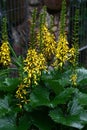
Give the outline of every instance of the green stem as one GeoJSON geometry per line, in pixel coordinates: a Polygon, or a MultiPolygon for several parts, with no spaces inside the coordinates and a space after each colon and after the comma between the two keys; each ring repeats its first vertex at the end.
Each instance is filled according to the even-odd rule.
{"type": "Polygon", "coordinates": [[[6,74],[10,71],[13,70],[17,70],[17,68],[13,68],[9,69],[3,70],[3,72],[0,72],[0,77],[5,74],[6,74]]]}
{"type": "Polygon", "coordinates": [[[10,49],[14,57],[13,61],[14,59],[14,63],[15,63],[19,66],[21,67],[22,66],[18,60],[18,58],[16,54],[10,44],[9,45],[10,49]]]}
{"type": "Polygon", "coordinates": [[[13,55],[16,59],[18,59],[16,54],[10,44],[9,45],[10,49],[13,55]]]}

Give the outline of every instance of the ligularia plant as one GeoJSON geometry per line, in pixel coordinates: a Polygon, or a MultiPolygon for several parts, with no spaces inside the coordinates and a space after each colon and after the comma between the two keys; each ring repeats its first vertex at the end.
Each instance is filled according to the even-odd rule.
{"type": "Polygon", "coordinates": [[[3,24],[2,25],[2,44],[0,48],[0,64],[6,67],[10,65],[11,61],[10,53],[10,49],[7,35],[7,30],[6,32],[7,28],[7,25],[6,27],[7,23],[7,20],[4,16],[2,19],[3,24]]]}
{"type": "Polygon", "coordinates": [[[63,0],[62,4],[62,8],[60,16],[60,23],[59,28],[60,32],[57,41],[50,27],[50,30],[46,24],[46,6],[43,12],[39,15],[40,19],[37,23],[39,24],[38,30],[36,33],[36,22],[35,24],[37,12],[35,9],[32,15],[31,23],[30,36],[30,42],[28,43],[28,47],[26,51],[26,55],[17,56],[12,46],[8,39],[6,16],[3,22],[2,31],[3,32],[2,37],[2,44],[0,48],[0,66],[1,64],[0,73],[0,126],[0,130],[58,130],[56,129],[63,130],[71,130],[80,129],[87,130],[87,92],[86,88],[87,84],[87,69],[78,66],[78,48],[77,44],[78,44],[77,26],[79,13],[75,10],[74,28],[72,37],[73,45],[69,46],[68,37],[65,32],[66,22],[66,2],[67,1],[63,0]]]}

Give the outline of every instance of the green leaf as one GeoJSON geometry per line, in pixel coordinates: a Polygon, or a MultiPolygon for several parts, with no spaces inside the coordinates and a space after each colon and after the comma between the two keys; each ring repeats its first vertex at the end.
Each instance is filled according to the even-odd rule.
{"type": "MultiPolygon", "coordinates": [[[[72,98],[68,100],[68,103],[65,103],[65,104],[60,107],[62,108],[58,107],[53,110],[51,110],[49,114],[52,119],[56,122],[67,126],[74,127],[80,129],[82,129],[85,125],[86,123],[87,125],[87,112],[84,108],[84,105],[87,104],[87,100],[84,98],[87,98],[86,96],[87,96],[86,94],[82,93],[77,89],[73,90],[74,88],[72,89],[74,93],[73,92],[72,98]],[[66,104],[66,108],[64,105],[66,104]]],[[[62,100],[60,97],[60,102],[57,102],[57,99],[56,102],[56,103],[60,103],[61,105],[62,100]]],[[[63,97],[64,98],[66,98],[65,101],[67,98],[65,97],[67,96],[63,97]]],[[[65,99],[63,99],[63,104],[64,102],[64,100],[65,99]]]]}
{"type": "Polygon", "coordinates": [[[13,118],[14,117],[8,117],[10,118],[6,118],[0,119],[0,130],[17,130],[15,126],[15,122],[13,118]]]}
{"type": "Polygon", "coordinates": [[[19,123],[20,124],[16,125],[16,116],[14,115],[10,115],[3,118],[0,118],[0,130],[28,130],[29,129],[31,125],[31,121],[30,117],[29,117],[25,115],[20,118],[19,123]]]}
{"type": "Polygon", "coordinates": [[[11,110],[8,103],[8,99],[7,95],[4,99],[0,99],[0,117],[3,117],[4,116],[11,111],[11,110]]]}
{"type": "Polygon", "coordinates": [[[67,101],[71,99],[73,92],[74,94],[75,88],[66,88],[65,90],[55,97],[53,101],[52,100],[52,104],[54,107],[58,105],[59,104],[65,104],[67,101]]]}
{"type": "Polygon", "coordinates": [[[20,82],[18,78],[5,78],[5,80],[1,82],[0,86],[0,90],[3,91],[11,92],[15,90],[20,82]]]}
{"type": "Polygon", "coordinates": [[[62,85],[61,86],[59,80],[55,80],[49,79],[46,81],[46,85],[50,88],[57,94],[61,93],[64,89],[62,85]]]}
{"type": "Polygon", "coordinates": [[[67,110],[70,115],[76,115],[82,113],[84,109],[83,108],[79,103],[77,98],[75,97],[73,100],[68,103],[68,110],[67,110]]]}
{"type": "Polygon", "coordinates": [[[77,115],[71,115],[73,116],[69,115],[67,116],[63,114],[64,113],[60,110],[62,109],[57,109],[59,108],[55,109],[51,111],[50,112],[49,114],[53,121],[67,126],[74,127],[80,129],[82,129],[84,126],[81,120],[80,121],[80,117],[77,115]]]}
{"type": "Polygon", "coordinates": [[[83,124],[87,124],[87,112],[84,112],[80,114],[80,119],[85,123],[83,124]]]}
{"type": "Polygon", "coordinates": [[[71,73],[72,75],[72,70],[69,68],[70,69],[66,70],[63,72],[61,77],[59,81],[61,86],[66,87],[71,85],[70,78],[71,73]]]}
{"type": "Polygon", "coordinates": [[[49,118],[48,114],[48,110],[45,109],[47,108],[43,109],[43,107],[41,111],[41,109],[33,112],[31,115],[32,115],[32,122],[35,126],[39,128],[39,130],[52,130],[52,129],[54,126],[55,125],[53,121],[49,118]]]}
{"type": "Polygon", "coordinates": [[[7,86],[17,86],[19,82],[19,79],[17,78],[6,78],[4,82],[7,86]]]}
{"type": "Polygon", "coordinates": [[[78,79],[77,80],[78,85],[81,86],[87,85],[87,69],[83,68],[80,68],[76,70],[78,75],[78,79]]]}
{"type": "Polygon", "coordinates": [[[79,103],[82,105],[87,105],[87,94],[83,93],[79,91],[76,93],[76,98],[77,98],[79,103]]]}
{"type": "Polygon", "coordinates": [[[55,124],[50,118],[48,115],[48,109],[46,107],[42,107],[40,108],[39,108],[31,112],[25,113],[25,115],[21,117],[19,125],[17,128],[17,130],[28,130],[29,129],[30,130],[31,126],[35,126],[40,130],[52,130],[52,128],[53,128],[55,124]]]}
{"type": "Polygon", "coordinates": [[[19,124],[17,127],[17,130],[28,130],[32,124],[32,120],[31,120],[30,116],[29,116],[25,114],[25,115],[21,117],[19,124]]]}
{"type": "Polygon", "coordinates": [[[0,69],[0,80],[4,77],[5,77],[10,73],[11,69],[2,69],[4,68],[0,69]]]}
{"type": "Polygon", "coordinates": [[[49,94],[50,94],[48,90],[46,88],[38,87],[35,89],[34,90],[31,94],[30,97],[30,105],[33,107],[41,106],[46,105],[44,106],[49,106],[50,104],[49,94]]]}

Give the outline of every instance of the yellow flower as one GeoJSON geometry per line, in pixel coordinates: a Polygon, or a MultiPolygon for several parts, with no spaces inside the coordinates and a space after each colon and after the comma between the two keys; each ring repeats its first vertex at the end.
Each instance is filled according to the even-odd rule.
{"type": "Polygon", "coordinates": [[[26,104],[30,101],[26,98],[29,98],[29,93],[25,84],[20,84],[18,87],[17,92],[16,90],[16,95],[15,95],[19,102],[19,104],[17,104],[21,109],[24,103],[25,104],[26,104]]]}
{"type": "Polygon", "coordinates": [[[27,94],[27,90],[26,92],[25,85],[24,84],[20,84],[18,87],[17,91],[16,92],[16,98],[23,99],[25,94],[26,96],[27,94]]]}
{"type": "Polygon", "coordinates": [[[68,43],[66,35],[64,35],[60,34],[57,47],[55,53],[55,60],[53,64],[53,66],[56,68],[58,68],[61,67],[59,68],[64,67],[62,66],[66,64],[64,63],[70,63],[75,66],[77,62],[78,48],[76,48],[73,44],[72,48],[69,48],[69,43],[68,43]]]}
{"type": "Polygon", "coordinates": [[[44,54],[38,54],[36,50],[34,49],[29,49],[27,55],[26,59],[24,61],[24,71],[26,76],[25,76],[23,80],[23,84],[21,84],[19,85],[17,90],[16,93],[16,97],[19,101],[18,107],[19,106],[21,109],[23,106],[23,104],[27,104],[28,101],[29,103],[29,99],[26,98],[29,98],[29,86],[33,84],[33,85],[37,85],[39,78],[41,75],[41,71],[46,69],[46,65],[44,64],[46,64],[45,59],[43,55],[44,54]]]}
{"type": "Polygon", "coordinates": [[[76,74],[72,74],[70,78],[70,80],[75,87],[77,84],[77,74],[75,73],[76,74]]]}
{"type": "Polygon", "coordinates": [[[2,64],[4,66],[8,66],[11,62],[10,54],[9,43],[7,42],[3,42],[0,48],[0,64],[2,64]]]}
{"type": "Polygon", "coordinates": [[[41,72],[42,70],[46,70],[46,62],[44,57],[43,54],[38,54],[36,50],[34,49],[29,49],[27,55],[26,59],[24,61],[24,71],[27,75],[26,77],[25,75],[24,82],[25,83],[30,86],[32,84],[36,84],[37,86],[37,80],[38,82],[40,75],[41,77],[41,72]]]}
{"type": "Polygon", "coordinates": [[[70,50],[70,58],[69,62],[72,63],[73,66],[76,66],[78,62],[77,59],[78,61],[78,57],[79,51],[78,53],[78,47],[76,48],[75,46],[74,48],[74,44],[73,46],[70,50]]]}
{"type": "Polygon", "coordinates": [[[59,38],[58,44],[56,50],[55,56],[55,60],[53,64],[53,66],[58,67],[62,67],[69,59],[69,45],[68,47],[69,44],[67,40],[66,35],[62,36],[64,35],[60,35],[59,38]]]}
{"type": "Polygon", "coordinates": [[[20,104],[16,104],[18,105],[20,109],[22,109],[22,105],[19,103],[20,104]]]}
{"type": "Polygon", "coordinates": [[[45,26],[47,25],[43,25],[40,31],[39,33],[38,31],[37,38],[37,43],[40,49],[41,46],[41,51],[45,56],[48,60],[49,59],[53,57],[51,56],[55,54],[56,43],[54,35],[50,33],[47,27],[45,26]],[[40,34],[40,33],[42,33],[41,37],[40,34]]]}

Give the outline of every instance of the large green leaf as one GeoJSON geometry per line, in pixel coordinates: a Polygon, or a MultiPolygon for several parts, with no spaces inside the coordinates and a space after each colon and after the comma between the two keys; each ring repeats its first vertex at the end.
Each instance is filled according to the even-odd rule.
{"type": "Polygon", "coordinates": [[[2,117],[9,113],[11,110],[8,103],[8,98],[7,95],[4,99],[0,99],[0,117],[2,117]]]}
{"type": "Polygon", "coordinates": [[[18,78],[5,78],[5,80],[0,83],[0,90],[3,91],[11,92],[15,90],[20,82],[18,78]]]}
{"type": "Polygon", "coordinates": [[[53,101],[52,100],[52,104],[55,108],[58,104],[64,104],[71,99],[73,92],[74,94],[75,88],[66,88],[65,90],[55,97],[53,101]]]}
{"type": "Polygon", "coordinates": [[[75,98],[78,100],[79,104],[84,105],[86,105],[87,107],[87,94],[83,93],[78,90],[77,90],[75,94],[75,98]]]}
{"type": "Polygon", "coordinates": [[[21,117],[18,127],[17,125],[16,128],[18,130],[28,130],[32,124],[31,116],[29,114],[29,116],[25,114],[25,115],[21,117]]]}
{"type": "Polygon", "coordinates": [[[17,130],[15,125],[15,121],[14,121],[13,117],[7,117],[9,118],[4,117],[6,118],[0,119],[0,130],[17,130]]]}
{"type": "MultiPolygon", "coordinates": [[[[56,109],[50,111],[50,114],[49,114],[52,119],[56,122],[64,125],[74,127],[80,129],[82,129],[83,128],[86,123],[87,125],[87,113],[85,109],[84,108],[84,104],[87,104],[86,99],[85,99],[87,95],[82,93],[77,89],[75,89],[73,94],[71,100],[70,100],[66,103],[66,107],[64,106],[65,104],[61,106],[63,107],[59,108],[61,107],[54,108],[56,109]],[[82,101],[83,99],[83,103],[82,101]]],[[[61,99],[60,97],[60,101],[62,101],[61,99]]],[[[64,98],[66,98],[65,96],[64,98]]],[[[61,102],[60,103],[61,105],[61,102]]]]}
{"type": "Polygon", "coordinates": [[[34,89],[34,90],[30,95],[30,104],[32,107],[43,106],[43,105],[46,106],[50,106],[50,102],[49,95],[50,93],[49,92],[46,88],[38,87],[34,89]]]}
{"type": "Polygon", "coordinates": [[[35,110],[31,112],[25,113],[25,114],[22,118],[21,116],[20,122],[18,127],[17,128],[16,126],[17,130],[26,130],[30,129],[31,130],[31,126],[35,126],[40,130],[52,130],[52,128],[53,128],[55,124],[50,118],[48,115],[48,109],[46,107],[42,107],[40,108],[35,110]]]}
{"type": "Polygon", "coordinates": [[[46,81],[45,79],[46,86],[50,87],[48,88],[51,89],[57,94],[61,93],[64,89],[65,88],[61,85],[60,84],[60,80],[53,79],[49,79],[46,81]]]}
{"type": "Polygon", "coordinates": [[[50,89],[52,89],[53,92],[55,92],[55,94],[59,94],[60,93],[65,89],[63,88],[69,84],[69,79],[68,78],[64,76],[59,73],[58,74],[58,70],[57,72],[53,71],[56,73],[50,73],[46,75],[42,76],[42,81],[43,79],[44,83],[46,86],[47,87],[50,89]],[[52,74],[53,74],[53,75],[52,76],[52,74]]]}
{"type": "Polygon", "coordinates": [[[78,75],[78,79],[77,80],[78,85],[83,86],[87,85],[87,69],[83,68],[80,68],[76,70],[78,75]]]}
{"type": "Polygon", "coordinates": [[[56,109],[51,111],[50,112],[49,114],[52,119],[52,120],[56,122],[67,126],[74,127],[80,129],[82,129],[84,126],[81,120],[80,121],[80,116],[78,115],[71,115],[73,116],[69,115],[68,116],[63,114],[63,113],[60,109],[56,109]]]}
{"type": "MultiPolygon", "coordinates": [[[[83,104],[85,103],[80,102],[81,96],[79,99],[79,94],[78,94],[74,96],[73,100],[69,102],[68,107],[68,111],[71,116],[74,115],[78,115],[80,120],[81,120],[83,124],[87,124],[87,110],[84,109],[83,104]]],[[[79,91],[78,93],[80,93],[79,91]]],[[[83,93],[83,95],[84,95],[84,94],[83,93]]],[[[82,96],[82,98],[83,98],[83,97],[82,96]]],[[[83,100],[83,102],[84,102],[84,101],[83,100]]]]}
{"type": "Polygon", "coordinates": [[[48,109],[47,111],[45,107],[43,110],[43,107],[41,111],[41,109],[33,112],[31,115],[32,117],[32,122],[35,126],[39,128],[39,130],[52,130],[53,126],[54,128],[55,123],[49,118],[48,113],[48,109]]]}
{"type": "MultiPolygon", "coordinates": [[[[78,101],[79,104],[84,107],[85,106],[87,106],[87,94],[79,91],[79,89],[75,88],[77,89],[73,88],[74,90],[74,97],[73,98],[78,101]]],[[[75,106],[76,106],[76,105],[75,104],[75,106]]]]}
{"type": "Polygon", "coordinates": [[[68,107],[67,112],[71,115],[75,115],[79,114],[84,110],[82,106],[80,105],[79,104],[78,99],[76,99],[76,96],[73,100],[68,103],[68,107]]]}
{"type": "Polygon", "coordinates": [[[51,72],[46,75],[42,75],[42,79],[47,87],[49,87],[49,89],[51,89],[57,94],[61,93],[64,89],[64,87],[70,86],[70,76],[72,72],[73,71],[67,70],[69,71],[60,72],[62,71],[53,71],[51,72]]]}
{"type": "Polygon", "coordinates": [[[28,130],[30,128],[32,121],[31,122],[30,117],[26,116],[26,115],[21,117],[19,121],[18,123],[17,121],[18,125],[16,123],[17,120],[15,119],[18,117],[14,116],[17,114],[15,113],[16,114],[11,114],[4,117],[0,118],[0,130],[28,130]]]}

